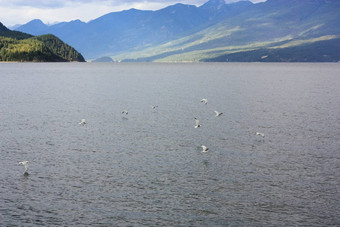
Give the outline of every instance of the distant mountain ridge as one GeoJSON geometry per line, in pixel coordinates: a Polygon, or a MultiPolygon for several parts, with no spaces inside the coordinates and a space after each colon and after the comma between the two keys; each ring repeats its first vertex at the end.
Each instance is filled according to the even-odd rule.
{"type": "Polygon", "coordinates": [[[0,61],[24,61],[47,62],[60,62],[75,61],[84,62],[85,60],[82,55],[73,48],[65,43],[55,36],[50,34],[38,36],[34,36],[24,33],[16,31],[12,31],[6,27],[0,22],[0,61]]]}
{"type": "MultiPolygon", "coordinates": [[[[117,61],[177,61],[201,61],[209,59],[224,59],[219,56],[240,52],[286,45],[294,45],[298,42],[304,44],[316,39],[321,42],[340,37],[340,0],[268,0],[262,3],[254,4],[249,1],[242,1],[230,4],[226,4],[223,0],[211,0],[198,7],[191,5],[177,4],[155,11],[130,9],[119,12],[109,13],[87,23],[77,20],[69,22],[64,22],[49,26],[45,25],[39,20],[34,20],[15,29],[35,36],[50,33],[56,35],[82,52],[87,59],[98,58],[104,56],[109,56],[117,61]]],[[[331,61],[340,61],[336,55],[331,61]]],[[[333,42],[327,42],[329,46],[333,42]]]]}

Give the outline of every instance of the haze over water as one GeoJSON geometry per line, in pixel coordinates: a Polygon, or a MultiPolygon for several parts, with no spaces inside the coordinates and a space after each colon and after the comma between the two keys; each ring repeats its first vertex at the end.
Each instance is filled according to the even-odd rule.
{"type": "Polygon", "coordinates": [[[7,63],[0,66],[0,226],[18,225],[139,226],[313,226],[340,225],[339,187],[340,181],[340,64],[269,64],[251,63],[247,64],[229,63],[176,64],[132,63],[107,64],[103,63],[7,63]],[[17,162],[29,159],[29,176],[23,176],[24,168],[17,162]],[[201,127],[196,129],[194,117],[199,118],[201,127]],[[202,153],[201,145],[209,146],[209,152],[202,153]],[[222,116],[216,118],[214,111],[224,112],[222,116]],[[203,97],[208,99],[208,105],[199,102],[203,97]],[[256,131],[264,133],[264,138],[255,135],[256,131]],[[88,124],[78,124],[84,118],[88,124]],[[122,110],[128,110],[128,115],[123,115],[122,110]],[[159,105],[155,110],[150,105],[159,105]]]}

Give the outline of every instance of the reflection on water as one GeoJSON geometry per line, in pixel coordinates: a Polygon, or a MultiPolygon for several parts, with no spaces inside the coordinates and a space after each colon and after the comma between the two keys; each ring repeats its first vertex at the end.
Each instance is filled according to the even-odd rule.
{"type": "Polygon", "coordinates": [[[340,104],[339,100],[340,68],[338,64],[225,64],[217,63],[191,64],[63,64],[0,64],[0,150],[1,154],[0,165],[0,225],[115,225],[226,226],[293,226],[297,225],[314,226],[339,225],[339,213],[340,141],[340,104]],[[17,163],[22,160],[30,160],[30,174],[26,177],[17,163]],[[195,128],[194,117],[200,118],[201,127],[195,128]],[[208,153],[202,153],[202,143],[210,148],[208,153]],[[206,97],[210,102],[205,106],[199,101],[206,97]],[[223,116],[215,117],[215,110],[223,112],[223,116]],[[265,138],[256,136],[256,132],[264,132],[265,138]],[[86,125],[79,125],[80,119],[86,119],[86,125]],[[124,109],[129,111],[129,115],[121,115],[124,109]],[[158,109],[152,109],[151,105],[158,105],[158,109]]]}

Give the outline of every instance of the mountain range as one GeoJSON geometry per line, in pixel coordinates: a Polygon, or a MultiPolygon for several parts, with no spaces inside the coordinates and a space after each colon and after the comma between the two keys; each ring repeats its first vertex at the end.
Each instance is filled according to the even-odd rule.
{"type": "Polygon", "coordinates": [[[249,1],[242,1],[230,4],[226,4],[224,0],[211,0],[198,7],[191,5],[177,4],[155,11],[131,9],[107,14],[86,23],[79,20],[48,25],[37,19],[29,22],[16,28],[16,30],[34,35],[52,34],[60,38],[82,53],[86,59],[94,59],[106,56],[118,61],[164,61],[168,62],[199,61],[340,61],[340,0],[269,0],[265,2],[254,4],[249,1]]]}

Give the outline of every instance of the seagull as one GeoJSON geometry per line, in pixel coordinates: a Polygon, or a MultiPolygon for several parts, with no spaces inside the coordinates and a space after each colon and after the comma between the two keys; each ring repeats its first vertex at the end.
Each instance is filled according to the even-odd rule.
{"type": "Polygon", "coordinates": [[[28,161],[23,161],[18,163],[24,165],[25,169],[25,172],[23,173],[28,174],[28,161]]]}
{"type": "Polygon", "coordinates": [[[158,107],[158,105],[152,105],[151,108],[154,109],[158,107]]]}
{"type": "Polygon", "coordinates": [[[260,136],[265,137],[264,133],[258,132],[256,132],[256,135],[260,136]]]}
{"type": "Polygon", "coordinates": [[[199,121],[195,116],[194,120],[195,118],[195,128],[201,127],[200,123],[199,125],[199,121]]]}
{"type": "Polygon", "coordinates": [[[128,115],[128,111],[127,110],[123,110],[122,113],[123,114],[124,114],[128,115]]]}
{"type": "Polygon", "coordinates": [[[201,148],[202,146],[202,152],[208,152],[209,148],[205,147],[207,146],[202,145],[201,148]]]}
{"type": "Polygon", "coordinates": [[[201,100],[201,102],[203,102],[205,104],[209,103],[208,102],[208,100],[204,98],[204,99],[201,100]]]}
{"type": "Polygon", "coordinates": [[[86,119],[82,119],[79,124],[83,125],[86,124],[86,119]]]}
{"type": "Polygon", "coordinates": [[[224,113],[220,112],[219,112],[215,110],[214,112],[216,113],[216,117],[220,116],[224,113]]]}

